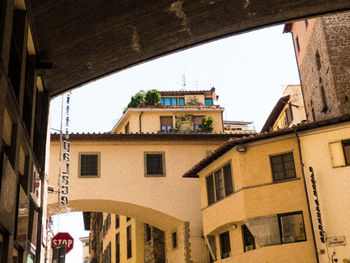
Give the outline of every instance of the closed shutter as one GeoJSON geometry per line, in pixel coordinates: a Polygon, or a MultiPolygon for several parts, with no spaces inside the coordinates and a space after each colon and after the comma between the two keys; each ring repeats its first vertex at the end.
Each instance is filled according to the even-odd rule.
{"type": "Polygon", "coordinates": [[[172,126],[173,123],[172,116],[161,116],[160,118],[161,126],[172,126]]]}

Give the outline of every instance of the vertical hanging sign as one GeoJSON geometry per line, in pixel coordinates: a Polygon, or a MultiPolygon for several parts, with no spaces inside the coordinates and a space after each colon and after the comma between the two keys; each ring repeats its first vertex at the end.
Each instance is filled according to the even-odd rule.
{"type": "Polygon", "coordinates": [[[321,214],[320,205],[318,197],[318,193],[317,190],[315,177],[314,172],[312,167],[309,167],[309,170],[311,174],[311,181],[313,192],[314,198],[315,196],[314,203],[315,201],[316,216],[318,224],[319,233],[320,237],[320,241],[323,243],[325,243],[325,232],[323,226],[321,214]]]}
{"type": "Polygon", "coordinates": [[[70,110],[70,98],[71,92],[70,92],[66,94],[65,106],[64,137],[61,141],[61,146],[63,150],[61,153],[62,154],[61,158],[62,162],[61,164],[63,169],[61,169],[60,180],[60,186],[59,195],[60,193],[59,202],[63,205],[68,205],[69,182],[70,160],[70,151],[69,132],[70,110]]]}

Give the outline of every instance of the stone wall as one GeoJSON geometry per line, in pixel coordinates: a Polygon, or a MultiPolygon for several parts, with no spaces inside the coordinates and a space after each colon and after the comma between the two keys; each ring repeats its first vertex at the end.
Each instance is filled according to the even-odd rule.
{"type": "MultiPolygon", "coordinates": [[[[307,49],[303,58],[299,63],[300,74],[307,117],[309,121],[326,119],[341,115],[346,113],[350,113],[350,104],[349,100],[350,94],[350,13],[342,13],[334,15],[321,17],[317,19],[312,28],[307,28],[304,30],[312,30],[308,45],[305,45],[307,49]]],[[[293,31],[293,38],[295,39],[298,33],[293,31]]]]}
{"type": "Polygon", "coordinates": [[[324,33],[327,45],[330,64],[332,69],[334,86],[338,104],[339,110],[342,115],[350,113],[350,12],[348,12],[330,16],[326,16],[322,18],[324,29],[324,33]]]}
{"type": "Polygon", "coordinates": [[[165,263],[165,247],[164,232],[155,227],[151,227],[151,239],[148,241],[146,241],[146,227],[145,230],[144,235],[145,239],[144,250],[144,262],[147,263],[165,263]]]}

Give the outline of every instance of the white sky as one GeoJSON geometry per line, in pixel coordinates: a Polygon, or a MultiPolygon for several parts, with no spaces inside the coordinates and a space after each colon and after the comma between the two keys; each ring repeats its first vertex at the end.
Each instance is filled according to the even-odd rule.
{"type": "MultiPolygon", "coordinates": [[[[186,90],[209,89],[215,86],[217,95],[219,95],[219,104],[225,108],[224,120],[235,120],[254,121],[256,130],[260,131],[264,123],[277,101],[282,95],[282,85],[291,84],[299,84],[299,79],[292,41],[290,34],[283,34],[283,25],[240,35],[213,42],[167,56],[123,71],[106,78],[94,82],[73,91],[71,96],[70,127],[70,132],[103,132],[110,131],[117,120],[121,117],[123,109],[128,103],[133,95],[141,89],[176,90],[182,89],[183,77],[185,73],[187,82],[186,90]]],[[[60,216],[60,232],[70,232],[75,238],[75,247],[67,256],[67,263],[81,262],[81,243],[78,238],[87,235],[83,228],[82,216],[72,213],[60,216]]],[[[59,96],[51,102],[51,127],[58,129],[60,121],[60,108],[61,100],[59,96]]]]}

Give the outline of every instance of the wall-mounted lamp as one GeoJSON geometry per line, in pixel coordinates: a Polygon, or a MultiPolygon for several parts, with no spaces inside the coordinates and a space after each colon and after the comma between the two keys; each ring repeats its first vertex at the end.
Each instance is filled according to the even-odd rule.
{"type": "Polygon", "coordinates": [[[236,150],[239,152],[246,152],[246,148],[247,150],[246,145],[242,144],[243,145],[238,145],[236,146],[236,150]]]}
{"type": "Polygon", "coordinates": [[[238,225],[234,224],[231,226],[232,230],[234,230],[238,227],[236,226],[238,225]]]}

